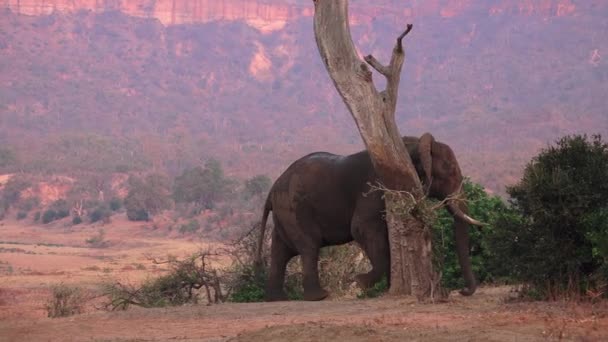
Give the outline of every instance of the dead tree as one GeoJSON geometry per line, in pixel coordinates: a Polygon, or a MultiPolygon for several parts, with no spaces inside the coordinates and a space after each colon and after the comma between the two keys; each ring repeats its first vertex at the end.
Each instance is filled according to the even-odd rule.
{"type": "Polygon", "coordinates": [[[391,254],[391,285],[389,294],[413,294],[420,300],[440,297],[439,278],[433,266],[430,230],[419,210],[419,203],[423,197],[422,186],[410,157],[403,143],[395,121],[395,114],[401,70],[404,61],[403,38],[412,30],[412,25],[408,24],[406,30],[397,37],[389,65],[382,65],[372,54],[365,57],[362,61],[357,54],[351,37],[348,18],[348,0],[313,0],[315,9],[314,20],[314,31],[317,44],[321,57],[334,84],[353,117],[370,156],[380,182],[385,188],[386,216],[388,225],[391,254]],[[367,64],[386,78],[386,89],[379,92],[372,81],[372,73],[367,64]]]}

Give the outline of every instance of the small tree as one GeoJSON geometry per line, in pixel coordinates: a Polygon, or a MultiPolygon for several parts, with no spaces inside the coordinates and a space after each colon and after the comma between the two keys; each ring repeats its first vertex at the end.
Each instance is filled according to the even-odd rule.
{"type": "Polygon", "coordinates": [[[133,221],[137,221],[148,220],[150,216],[155,214],[163,210],[171,207],[169,181],[164,175],[156,174],[150,174],[144,180],[133,176],[129,178],[129,192],[124,202],[128,218],[133,221]]]}
{"type": "Polygon", "coordinates": [[[210,159],[205,164],[204,168],[200,166],[185,170],[182,174],[175,179],[173,190],[173,197],[176,202],[189,203],[195,203],[198,209],[210,209],[214,207],[217,201],[223,200],[230,191],[232,181],[226,178],[220,163],[216,160],[210,159]]]}
{"type": "Polygon", "coordinates": [[[8,180],[2,189],[1,198],[0,198],[2,206],[5,210],[19,202],[21,198],[21,192],[31,186],[31,180],[26,177],[22,175],[15,175],[8,180]]]}
{"type": "Polygon", "coordinates": [[[372,55],[365,56],[365,62],[359,57],[351,37],[348,19],[348,0],[314,0],[314,32],[321,58],[338,92],[344,101],[357,125],[360,134],[370,155],[372,163],[381,183],[386,187],[385,199],[391,260],[390,279],[390,293],[395,294],[413,294],[420,300],[439,298],[443,296],[440,286],[439,276],[433,265],[432,244],[427,213],[421,203],[423,196],[422,185],[407,150],[404,145],[395,120],[395,115],[401,71],[405,56],[402,41],[412,28],[409,24],[406,30],[398,36],[388,65],[383,65],[372,55]],[[377,90],[372,79],[372,72],[370,66],[386,78],[386,89],[382,91],[377,90]]]}
{"type": "Polygon", "coordinates": [[[0,168],[5,168],[11,166],[12,166],[17,163],[17,159],[16,155],[13,150],[10,149],[2,146],[0,146],[0,168]]]}
{"type": "Polygon", "coordinates": [[[602,141],[600,136],[594,136],[590,139],[585,136],[576,135],[562,138],[556,144],[545,149],[526,166],[523,177],[517,185],[507,188],[514,207],[523,217],[506,216],[500,217],[496,225],[496,231],[491,241],[492,249],[501,260],[508,260],[511,275],[531,286],[541,298],[554,298],[563,294],[576,295],[591,287],[604,287],[602,291],[607,291],[608,271],[608,163],[608,145],[602,141]]]}
{"type": "Polygon", "coordinates": [[[272,183],[269,177],[265,175],[257,175],[245,181],[244,188],[244,195],[245,199],[250,199],[256,196],[262,195],[267,192],[270,187],[272,183]]]}

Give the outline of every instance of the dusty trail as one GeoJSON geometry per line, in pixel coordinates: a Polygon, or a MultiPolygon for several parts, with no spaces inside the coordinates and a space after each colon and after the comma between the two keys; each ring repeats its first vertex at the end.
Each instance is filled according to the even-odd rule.
{"type": "Polygon", "coordinates": [[[133,309],[123,312],[95,312],[62,319],[42,319],[0,322],[0,341],[226,341],[399,341],[408,340],[441,341],[523,341],[558,340],[597,341],[608,339],[608,315],[603,311],[587,306],[571,306],[561,303],[503,304],[501,299],[508,294],[508,287],[496,288],[483,288],[475,296],[468,298],[455,296],[445,304],[417,304],[413,300],[384,298],[380,299],[312,302],[297,302],[203,305],[158,309],[133,309]]]}
{"type": "Polygon", "coordinates": [[[169,253],[179,256],[193,252],[206,245],[199,241],[153,236],[146,229],[125,221],[116,221],[114,229],[107,228],[107,238],[113,242],[112,247],[104,249],[88,248],[83,241],[98,230],[93,226],[67,230],[59,226],[55,228],[6,224],[2,227],[0,258],[0,341],[261,341],[471,341],[545,341],[549,340],[608,341],[608,303],[575,305],[564,303],[529,303],[505,304],[503,299],[509,296],[509,287],[481,288],[472,298],[453,294],[445,304],[419,304],[411,298],[385,298],[365,300],[328,300],[320,302],[293,302],[205,305],[194,305],[170,308],[148,309],[135,308],[121,312],[96,311],[90,306],[87,313],[65,318],[53,319],[45,317],[44,305],[50,296],[50,286],[61,282],[93,290],[106,277],[136,281],[162,274],[163,270],[150,263],[146,255],[162,258],[169,253]]]}

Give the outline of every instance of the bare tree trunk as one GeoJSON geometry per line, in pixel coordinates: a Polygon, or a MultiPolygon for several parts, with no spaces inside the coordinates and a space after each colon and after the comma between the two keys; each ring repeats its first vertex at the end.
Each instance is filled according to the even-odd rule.
{"type": "Polygon", "coordinates": [[[423,299],[440,295],[438,277],[433,268],[430,231],[421,218],[411,215],[422,196],[422,186],[410,157],[403,143],[395,121],[395,114],[401,70],[404,59],[402,39],[412,28],[412,24],[398,37],[388,66],[383,65],[371,55],[365,56],[365,62],[358,57],[350,34],[348,18],[348,0],[313,0],[315,5],[314,26],[315,37],[321,57],[336,88],[353,116],[370,156],[379,180],[389,191],[390,196],[385,196],[391,253],[391,283],[390,294],[411,294],[423,299]],[[368,64],[387,79],[387,89],[378,93],[373,83],[371,71],[368,64]]]}

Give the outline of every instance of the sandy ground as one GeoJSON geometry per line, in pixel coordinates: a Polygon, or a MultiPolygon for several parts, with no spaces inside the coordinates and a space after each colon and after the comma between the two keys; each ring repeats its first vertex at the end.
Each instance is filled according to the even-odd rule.
{"type": "Polygon", "coordinates": [[[133,308],[119,313],[94,310],[76,316],[54,319],[46,318],[44,304],[49,297],[49,286],[62,282],[93,289],[105,278],[141,280],[164,271],[153,267],[148,256],[185,255],[206,246],[200,242],[151,236],[144,228],[126,223],[118,227],[106,227],[107,237],[112,243],[111,248],[97,249],[87,247],[84,240],[96,232],[97,226],[69,230],[55,227],[23,227],[12,224],[0,225],[0,341],[301,341],[558,341],[608,341],[608,304],[536,303],[507,303],[504,299],[509,297],[509,287],[483,287],[471,298],[453,294],[447,302],[439,304],[420,304],[410,298],[385,298],[362,300],[328,300],[321,302],[294,302],[200,305],[153,309],[133,308]]]}

